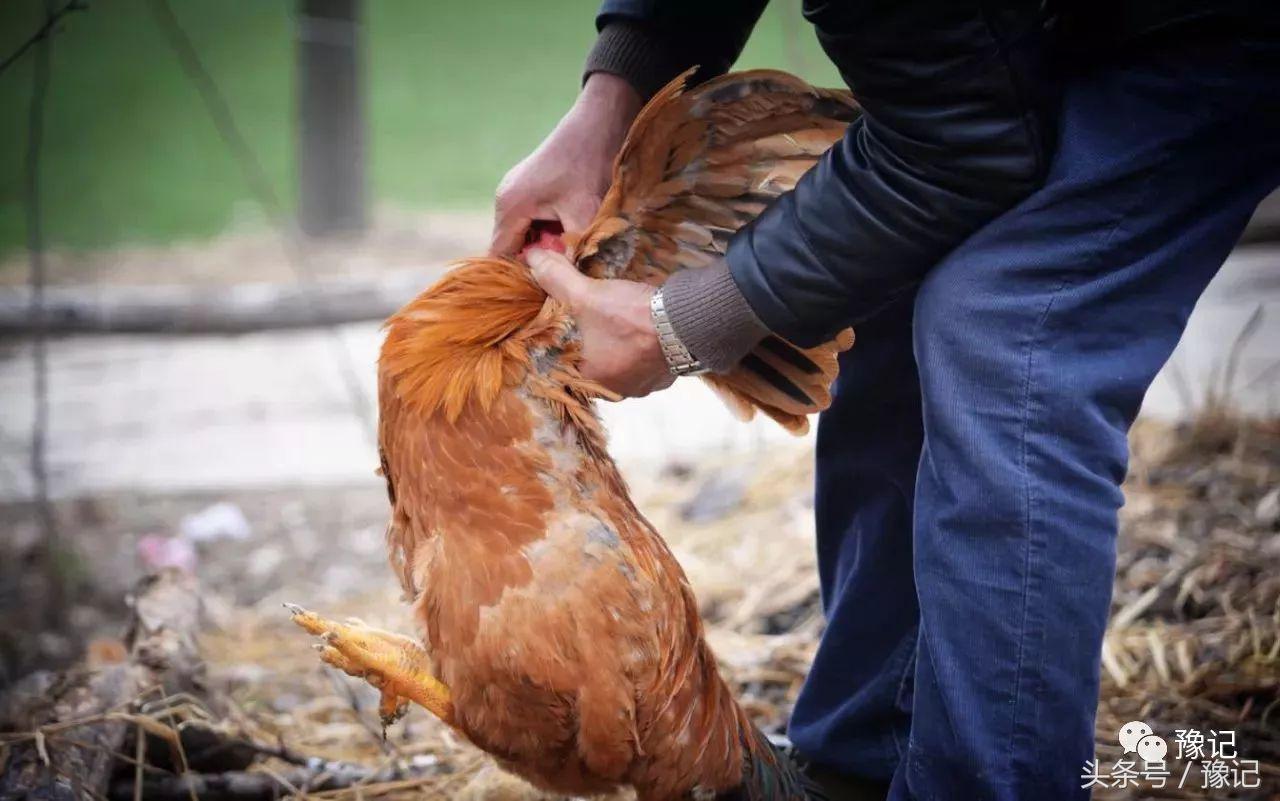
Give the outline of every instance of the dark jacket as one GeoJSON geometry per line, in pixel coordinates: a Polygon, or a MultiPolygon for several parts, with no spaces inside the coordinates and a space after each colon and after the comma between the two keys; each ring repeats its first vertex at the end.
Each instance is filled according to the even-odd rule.
{"type": "MultiPolygon", "coordinates": [[[[1042,13],[1039,2],[1010,2],[997,9],[969,0],[912,3],[895,0],[843,3],[806,1],[805,16],[814,24],[821,44],[864,109],[864,115],[801,182],[731,240],[726,256],[736,284],[766,327],[801,346],[815,345],[875,311],[899,291],[910,286],[959,242],[1033,190],[1042,179],[1050,152],[1051,112],[1037,101],[1046,95],[1037,78],[1042,13]]],[[[690,65],[702,64],[701,78],[727,71],[738,55],[766,2],[759,0],[605,0],[598,21],[603,35],[587,68],[618,72],[647,94],[690,65]],[[615,63],[601,65],[600,50],[612,50],[615,63]]]]}
{"type": "MultiPolygon", "coordinates": [[[[916,282],[958,243],[1035,189],[1043,179],[1051,153],[1058,94],[1049,75],[1054,7],[1038,0],[805,0],[804,15],[815,26],[819,41],[866,112],[807,176],[731,240],[726,254],[733,281],[767,328],[804,347],[817,344],[839,329],[865,318],[916,282]]],[[[597,20],[601,34],[586,69],[619,73],[647,96],[690,65],[701,64],[700,79],[729,70],[765,6],[765,0],[605,0],[597,20]]],[[[1114,42],[1193,18],[1216,5],[1202,0],[1109,0],[1113,8],[1125,11],[1105,33],[1114,42]]],[[[1090,31],[1089,21],[1068,14],[1070,25],[1090,31]]]]}

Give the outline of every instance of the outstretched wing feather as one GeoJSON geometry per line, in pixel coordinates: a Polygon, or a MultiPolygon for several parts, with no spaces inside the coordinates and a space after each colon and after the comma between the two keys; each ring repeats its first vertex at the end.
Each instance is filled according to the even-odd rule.
{"type": "MultiPolygon", "coordinates": [[[[660,91],[638,116],[615,164],[613,182],[592,225],[572,242],[571,255],[586,274],[604,278],[624,278],[659,284],[677,270],[706,267],[722,256],[733,233],[759,215],[779,195],[790,190],[860,113],[848,92],[814,88],[798,78],[778,71],[759,70],[726,75],[686,91],[687,73],[660,91]]],[[[804,350],[771,336],[730,373],[705,379],[740,417],[759,410],[794,432],[807,430],[807,415],[829,405],[829,387],[837,372],[836,355],[852,344],[852,331],[845,331],[828,343],[804,350]]]]}

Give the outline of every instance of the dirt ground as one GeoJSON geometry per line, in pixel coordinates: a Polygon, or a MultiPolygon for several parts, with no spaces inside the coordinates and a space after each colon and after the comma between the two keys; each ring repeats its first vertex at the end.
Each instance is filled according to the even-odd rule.
{"type": "MultiPolygon", "coordinates": [[[[143,571],[161,564],[181,564],[199,576],[210,623],[201,643],[214,687],[234,701],[235,720],[222,722],[261,742],[284,746],[286,753],[380,768],[402,778],[365,784],[362,797],[520,799],[541,797],[493,768],[487,759],[417,708],[384,736],[376,722],[376,696],[369,687],[321,667],[305,635],[293,628],[280,604],[294,601],[331,616],[355,616],[380,627],[407,632],[414,629],[382,553],[386,503],[379,486],[162,497],[112,496],[60,504],[58,526],[75,548],[64,564],[74,586],[68,629],[49,631],[28,610],[41,608],[43,591],[28,568],[36,534],[22,506],[0,507],[0,526],[17,534],[4,542],[3,647],[7,684],[24,672],[76,658],[87,641],[118,636],[124,591],[143,571]],[[208,507],[221,502],[240,510],[247,527],[209,525],[208,507]],[[206,510],[204,529],[183,517],[206,510]]],[[[1258,758],[1265,789],[1229,793],[1201,790],[1193,772],[1186,791],[1160,797],[1270,798],[1280,787],[1280,422],[1244,425],[1211,415],[1199,424],[1177,428],[1140,426],[1134,437],[1134,466],[1126,488],[1112,630],[1108,638],[1098,733],[1099,760],[1120,757],[1113,733],[1126,721],[1139,718],[1168,733],[1176,727],[1235,728],[1242,757],[1258,758]]],[[[758,459],[668,465],[631,478],[640,505],[667,538],[695,586],[716,652],[747,707],[766,730],[781,731],[822,627],[812,548],[811,454],[774,459],[763,452],[758,459]]],[[[284,771],[291,763],[276,756],[258,769],[284,771]]],[[[1099,797],[1147,797],[1136,791],[1116,791],[1099,797]]]]}

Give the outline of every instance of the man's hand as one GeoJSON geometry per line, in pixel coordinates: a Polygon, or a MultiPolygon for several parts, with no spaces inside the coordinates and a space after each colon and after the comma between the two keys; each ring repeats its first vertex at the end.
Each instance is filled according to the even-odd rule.
{"type": "Polygon", "coordinates": [[[555,252],[533,248],[525,256],[535,279],[546,292],[569,309],[577,323],[582,339],[582,358],[580,369],[583,376],[625,397],[641,397],[670,385],[674,380],[661,349],[651,315],[649,303],[655,288],[636,282],[621,280],[598,280],[581,274],[567,258],[555,252]]]}
{"type": "Polygon", "coordinates": [[[606,73],[594,73],[589,78],[574,105],[553,131],[534,152],[510,170],[500,183],[495,202],[495,222],[490,251],[494,255],[514,255],[522,246],[526,232],[533,220],[555,220],[561,223],[565,231],[581,232],[590,222],[611,182],[612,165],[633,120],[643,104],[639,95],[622,78],[606,73]]]}

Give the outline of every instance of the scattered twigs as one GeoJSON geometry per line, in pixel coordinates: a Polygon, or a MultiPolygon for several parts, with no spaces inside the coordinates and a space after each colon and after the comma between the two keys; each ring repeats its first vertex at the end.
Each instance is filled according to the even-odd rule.
{"type": "Polygon", "coordinates": [[[174,776],[148,776],[137,786],[127,781],[116,781],[110,788],[109,798],[115,801],[137,798],[136,792],[149,801],[187,801],[193,794],[202,801],[266,801],[289,796],[317,799],[342,797],[345,791],[359,787],[364,797],[371,798],[393,791],[409,789],[423,784],[444,771],[441,767],[434,765],[404,768],[388,767],[373,769],[351,764],[313,760],[308,765],[286,770],[229,771],[217,774],[190,773],[174,776]]]}
{"type": "Polygon", "coordinates": [[[1195,564],[1191,558],[1180,558],[1170,565],[1166,573],[1158,582],[1113,615],[1110,625],[1113,629],[1123,629],[1141,617],[1156,601],[1164,592],[1182,583],[1184,577],[1195,564]]]}
{"type": "Polygon", "coordinates": [[[127,640],[128,661],[95,669],[77,668],[56,678],[47,693],[19,700],[12,722],[26,731],[4,736],[9,751],[0,780],[0,797],[16,796],[32,799],[64,799],[105,796],[118,755],[125,750],[128,734],[134,730],[165,742],[181,754],[182,744],[175,722],[165,723],[136,710],[136,701],[156,687],[198,687],[203,666],[195,649],[194,629],[198,626],[200,605],[194,581],[178,572],[166,572],[145,578],[138,586],[132,599],[133,615],[127,640]]]}

